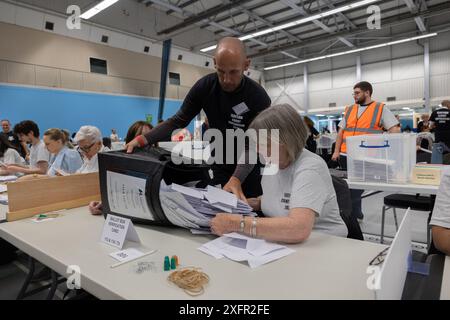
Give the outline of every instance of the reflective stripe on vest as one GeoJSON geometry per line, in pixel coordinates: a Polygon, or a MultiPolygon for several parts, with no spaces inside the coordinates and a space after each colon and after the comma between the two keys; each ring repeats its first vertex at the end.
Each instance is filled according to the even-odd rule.
{"type": "Polygon", "coordinates": [[[372,104],[370,104],[364,112],[359,119],[358,116],[358,108],[355,104],[347,108],[347,111],[345,116],[346,124],[345,128],[343,130],[343,137],[344,139],[341,146],[341,152],[347,152],[346,141],[346,137],[351,136],[367,134],[379,134],[383,132],[383,131],[379,123],[378,118],[381,120],[382,113],[384,105],[381,103],[376,103],[374,109],[371,108],[372,104]],[[353,125],[358,126],[358,121],[362,120],[363,125],[368,127],[349,127],[349,120],[351,115],[353,111],[355,111],[357,120],[356,121],[352,118],[353,125]],[[373,113],[370,119],[364,113],[369,111],[373,113]]]}
{"type": "Polygon", "coordinates": [[[377,103],[375,107],[375,111],[373,116],[372,119],[370,126],[370,129],[374,129],[376,124],[376,121],[378,117],[381,107],[381,103],[377,103]]]}
{"type": "MultiPolygon", "coordinates": [[[[379,113],[382,108],[381,107],[382,103],[376,103],[375,109],[371,120],[370,127],[368,128],[362,128],[358,127],[354,128],[349,128],[348,125],[348,120],[352,111],[353,111],[354,105],[349,108],[348,107],[348,112],[346,115],[346,126],[344,129],[345,131],[358,132],[374,132],[376,133],[383,132],[383,130],[379,130],[375,129],[377,123],[376,123],[379,113]]],[[[355,115],[358,116],[358,115],[359,114],[355,115]]]]}

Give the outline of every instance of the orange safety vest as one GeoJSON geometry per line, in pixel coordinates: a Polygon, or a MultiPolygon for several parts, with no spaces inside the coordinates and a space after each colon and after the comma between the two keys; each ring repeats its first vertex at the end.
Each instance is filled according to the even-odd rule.
{"type": "Polygon", "coordinates": [[[378,134],[383,133],[383,129],[380,124],[383,111],[384,105],[383,103],[379,103],[374,101],[370,104],[362,114],[360,118],[358,118],[358,104],[346,108],[344,117],[346,121],[346,125],[343,132],[343,140],[340,151],[342,153],[347,153],[346,138],[350,136],[354,136],[370,134],[378,134]]]}

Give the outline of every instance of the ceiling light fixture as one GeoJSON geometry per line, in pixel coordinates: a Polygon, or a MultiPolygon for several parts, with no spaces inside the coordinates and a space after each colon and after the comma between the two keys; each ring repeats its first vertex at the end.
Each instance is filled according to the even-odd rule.
{"type": "Polygon", "coordinates": [[[85,12],[80,16],[81,18],[87,20],[91,18],[100,12],[111,6],[120,0],[104,0],[92,8],[85,12]]]}
{"type": "MultiPolygon", "coordinates": [[[[253,33],[239,37],[240,40],[243,41],[277,31],[285,29],[292,27],[325,17],[329,16],[345,11],[380,1],[381,0],[363,0],[327,11],[309,16],[290,22],[277,26],[266,29],[253,33]]],[[[207,52],[215,49],[218,45],[214,45],[199,50],[202,52],[207,52]]]]}
{"type": "Polygon", "coordinates": [[[403,43],[417,40],[432,37],[437,36],[437,32],[408,38],[389,42],[356,49],[326,55],[312,58],[306,59],[269,67],[264,68],[265,71],[281,68],[294,65],[301,64],[314,61],[321,60],[334,57],[370,50],[378,48],[390,46],[403,43]]]}

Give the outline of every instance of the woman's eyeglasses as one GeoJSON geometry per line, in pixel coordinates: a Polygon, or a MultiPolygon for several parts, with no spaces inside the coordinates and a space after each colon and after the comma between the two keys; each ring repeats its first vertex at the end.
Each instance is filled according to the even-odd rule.
{"type": "Polygon", "coordinates": [[[86,153],[90,151],[90,149],[94,146],[95,142],[93,143],[92,144],[88,146],[82,147],[79,146],[79,149],[84,152],[86,153]]]}

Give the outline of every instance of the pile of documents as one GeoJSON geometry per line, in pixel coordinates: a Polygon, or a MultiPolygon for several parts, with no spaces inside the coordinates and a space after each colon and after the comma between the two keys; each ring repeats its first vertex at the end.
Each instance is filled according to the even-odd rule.
{"type": "Polygon", "coordinates": [[[0,204],[8,205],[8,195],[0,195],[0,204]]]}
{"type": "Polygon", "coordinates": [[[210,221],[218,213],[227,213],[247,215],[256,215],[252,212],[252,208],[246,203],[238,199],[235,195],[218,188],[212,186],[208,186],[204,189],[182,186],[174,183],[169,186],[162,183],[160,191],[160,202],[167,218],[172,224],[182,227],[190,229],[192,233],[198,234],[203,233],[210,233],[210,221]]]}
{"type": "Polygon", "coordinates": [[[0,176],[0,183],[2,182],[6,182],[15,181],[19,178],[18,177],[14,175],[9,175],[7,176],[0,176]]]}
{"type": "MultiPolygon", "coordinates": [[[[8,198],[7,194],[0,194],[0,204],[8,205],[8,198]]],[[[0,184],[0,193],[8,192],[7,191],[7,186],[3,184],[0,184]]]]}
{"type": "Polygon", "coordinates": [[[207,243],[198,248],[201,251],[218,259],[225,257],[237,262],[247,261],[250,267],[255,268],[288,255],[296,251],[281,245],[268,242],[264,240],[251,238],[237,233],[230,233],[207,243]]]}

